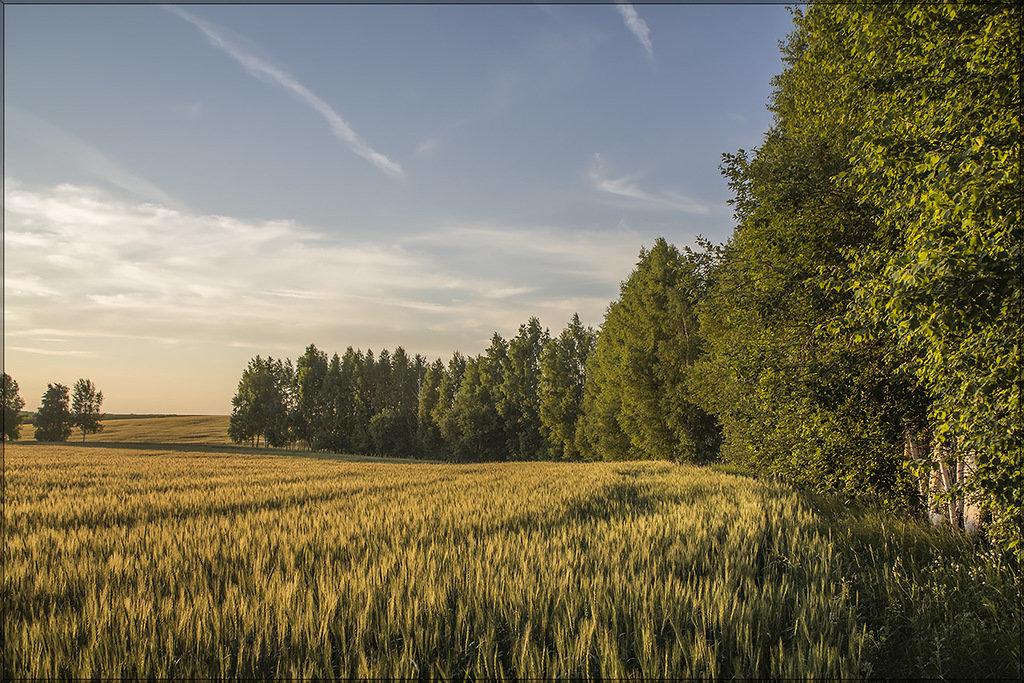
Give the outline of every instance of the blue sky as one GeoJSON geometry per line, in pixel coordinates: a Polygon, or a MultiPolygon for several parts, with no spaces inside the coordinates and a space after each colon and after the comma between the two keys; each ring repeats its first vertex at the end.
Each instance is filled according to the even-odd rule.
{"type": "Polygon", "coordinates": [[[791,28],[790,13],[780,5],[525,5],[508,6],[222,5],[6,5],[4,9],[4,365],[32,409],[48,383],[90,377],[104,391],[110,412],[227,413],[241,370],[254,354],[295,357],[311,342],[328,352],[399,346],[432,358],[482,352],[494,330],[508,338],[533,314],[556,335],[574,312],[596,327],[642,248],[661,236],[682,247],[700,234],[724,242],[733,227],[727,185],[717,169],[722,153],[758,146],[769,125],[770,78],[782,69],[777,46],[791,28]]]}

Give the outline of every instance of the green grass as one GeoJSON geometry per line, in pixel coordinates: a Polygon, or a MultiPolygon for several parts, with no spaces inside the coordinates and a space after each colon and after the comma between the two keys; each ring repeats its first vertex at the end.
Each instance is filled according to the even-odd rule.
{"type": "Polygon", "coordinates": [[[663,463],[529,463],[454,465],[366,462],[287,453],[211,452],[206,448],[125,448],[15,444],[6,446],[3,677],[237,677],[590,678],[948,676],[1015,675],[1020,657],[1019,593],[1010,570],[969,542],[910,523],[895,523],[748,478],[663,463]]]}
{"type": "Polygon", "coordinates": [[[933,529],[916,521],[896,519],[869,509],[846,506],[833,499],[815,496],[811,501],[826,527],[832,528],[842,562],[843,580],[858,597],[857,618],[866,628],[864,646],[869,672],[877,676],[896,677],[971,679],[981,677],[1022,678],[1022,606],[1020,577],[1012,557],[1004,557],[981,542],[947,528],[933,529]]]}

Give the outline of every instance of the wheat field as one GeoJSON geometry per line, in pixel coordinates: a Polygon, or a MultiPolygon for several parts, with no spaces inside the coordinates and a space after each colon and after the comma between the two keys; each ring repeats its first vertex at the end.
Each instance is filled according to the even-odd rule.
{"type": "Polygon", "coordinates": [[[853,618],[854,601],[837,575],[832,542],[818,531],[809,508],[787,491],[707,470],[655,463],[432,465],[363,463],[317,458],[57,446],[8,445],[4,604],[4,677],[411,677],[415,678],[847,676],[858,673],[860,632],[853,618]]]}
{"type": "MultiPolygon", "coordinates": [[[[183,416],[174,415],[156,417],[146,416],[106,419],[101,422],[103,430],[86,436],[86,443],[178,443],[196,445],[228,445],[232,444],[227,432],[230,417],[226,415],[205,415],[183,416]]],[[[71,441],[79,441],[82,435],[78,432],[72,434],[71,441]]]]}

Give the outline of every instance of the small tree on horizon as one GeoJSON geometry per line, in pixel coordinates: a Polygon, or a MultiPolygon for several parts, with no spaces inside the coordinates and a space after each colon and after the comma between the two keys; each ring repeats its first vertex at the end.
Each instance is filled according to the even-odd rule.
{"type": "Polygon", "coordinates": [[[103,430],[100,420],[101,415],[99,411],[103,400],[103,393],[97,390],[92,381],[87,379],[79,379],[74,386],[71,405],[71,424],[82,430],[82,440],[84,444],[86,432],[95,433],[103,430]]]}
{"type": "Polygon", "coordinates": [[[25,405],[24,401],[19,395],[19,388],[17,383],[8,373],[2,373],[2,388],[3,418],[3,439],[10,440],[17,440],[20,435],[21,416],[20,412],[25,405]]]}
{"type": "Polygon", "coordinates": [[[41,404],[36,417],[35,439],[39,441],[67,441],[71,431],[69,403],[69,387],[59,384],[48,384],[48,388],[42,397],[41,404]]]}

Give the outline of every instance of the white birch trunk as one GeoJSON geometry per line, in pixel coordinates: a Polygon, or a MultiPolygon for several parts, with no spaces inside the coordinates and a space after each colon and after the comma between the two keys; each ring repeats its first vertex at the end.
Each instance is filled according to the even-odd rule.
{"type": "Polygon", "coordinates": [[[927,507],[927,515],[931,524],[940,525],[945,521],[954,527],[972,535],[978,534],[981,529],[982,510],[977,502],[962,491],[963,486],[973,474],[976,454],[972,451],[959,455],[953,456],[949,447],[937,444],[932,448],[932,456],[935,467],[927,478],[921,482],[922,495],[927,507]],[[943,503],[938,500],[941,496],[947,496],[954,491],[958,492],[943,503]]]}
{"type": "MultiPolygon", "coordinates": [[[[947,497],[950,492],[954,483],[947,461],[944,447],[938,446],[937,451],[942,495],[947,497]]],[[[957,526],[954,511],[955,506],[949,500],[941,504],[945,509],[946,516],[950,524],[955,527],[957,526]]]]}
{"type": "MultiPolygon", "coordinates": [[[[982,510],[976,498],[972,497],[966,499],[963,516],[964,526],[965,531],[971,535],[978,535],[981,531],[982,519],[982,510]]],[[[976,451],[970,451],[964,457],[964,461],[965,479],[970,478],[975,473],[976,451]]]]}
{"type": "Polygon", "coordinates": [[[959,455],[956,460],[956,481],[959,493],[955,499],[956,513],[959,528],[964,529],[965,495],[963,492],[963,487],[965,475],[965,459],[963,455],[959,455]]]}
{"type": "Polygon", "coordinates": [[[937,465],[931,472],[929,490],[929,496],[927,500],[929,521],[936,526],[940,525],[945,517],[942,505],[938,500],[943,490],[943,486],[941,469],[940,447],[936,446],[934,452],[936,457],[937,465]]]}

